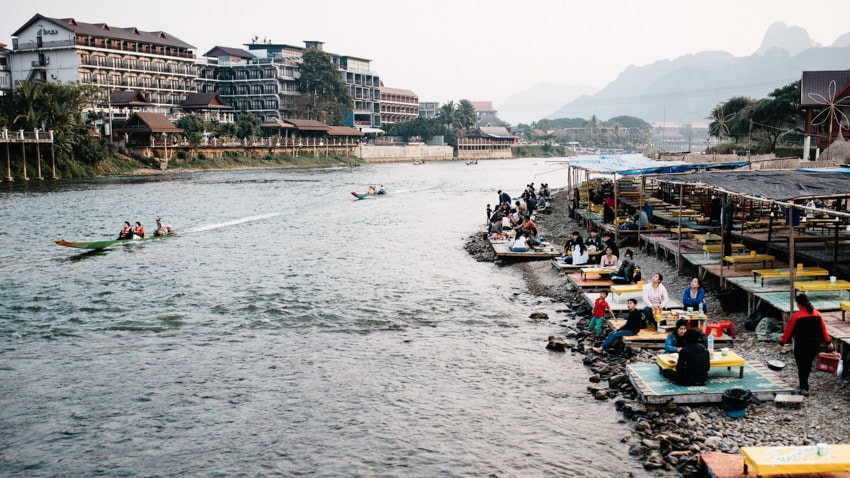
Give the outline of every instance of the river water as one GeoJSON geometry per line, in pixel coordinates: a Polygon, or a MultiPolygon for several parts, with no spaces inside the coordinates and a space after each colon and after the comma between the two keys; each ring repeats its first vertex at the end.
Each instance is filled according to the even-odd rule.
{"type": "Polygon", "coordinates": [[[517,269],[476,262],[462,249],[466,237],[483,227],[486,204],[495,202],[500,187],[515,195],[530,181],[562,187],[567,179],[561,164],[537,159],[459,163],[369,165],[351,169],[261,170],[170,174],[157,176],[3,185],[0,191],[0,454],[0,476],[627,476],[648,476],[619,440],[629,431],[609,402],[595,402],[586,391],[588,372],[576,356],[546,352],[546,336],[561,331],[557,304],[528,294],[517,269]],[[141,221],[151,233],[157,215],[180,230],[179,237],[84,254],[52,244],[52,239],[93,240],[115,237],[123,221],[141,221]],[[390,193],[382,198],[354,200],[349,191],[364,191],[368,184],[385,185],[390,193]],[[527,316],[538,308],[550,312],[550,322],[532,322],[527,316]]]}

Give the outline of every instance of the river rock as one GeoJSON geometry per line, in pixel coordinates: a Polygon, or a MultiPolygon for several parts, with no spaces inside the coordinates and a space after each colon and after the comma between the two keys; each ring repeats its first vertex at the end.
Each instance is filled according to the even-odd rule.
{"type": "Polygon", "coordinates": [[[546,349],[557,352],[566,352],[566,343],[565,341],[554,336],[549,336],[549,340],[546,349]]]}
{"type": "Polygon", "coordinates": [[[529,317],[534,320],[548,320],[548,314],[544,312],[538,311],[537,312],[533,312],[529,317]]]}
{"type": "Polygon", "coordinates": [[[663,456],[659,452],[654,452],[649,455],[647,459],[643,465],[645,469],[658,469],[664,466],[665,464],[663,456]]]}
{"type": "Polygon", "coordinates": [[[618,374],[611,376],[608,380],[609,387],[614,388],[620,388],[622,384],[627,383],[629,378],[624,374],[618,374]]]}

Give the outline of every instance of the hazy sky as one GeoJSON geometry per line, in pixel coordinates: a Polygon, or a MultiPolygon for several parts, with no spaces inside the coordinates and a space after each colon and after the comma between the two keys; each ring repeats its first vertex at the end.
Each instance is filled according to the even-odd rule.
{"type": "Polygon", "coordinates": [[[676,0],[566,0],[512,1],[430,0],[414,2],[394,0],[234,1],[208,0],[204,2],[150,0],[141,2],[98,0],[19,0],[5,3],[0,16],[0,42],[11,44],[11,34],[37,13],[54,18],[73,17],[79,21],[167,32],[195,46],[199,55],[216,45],[240,47],[255,35],[279,43],[302,46],[305,39],[323,41],[328,52],[370,59],[385,86],[413,90],[422,101],[474,100],[500,102],[539,83],[584,84],[601,88],[631,64],[640,66],[705,50],[721,50],[743,57],[757,50],[768,27],[776,21],[805,28],[814,41],[827,46],[850,29],[850,0],[722,0],[704,1],[676,0]]]}

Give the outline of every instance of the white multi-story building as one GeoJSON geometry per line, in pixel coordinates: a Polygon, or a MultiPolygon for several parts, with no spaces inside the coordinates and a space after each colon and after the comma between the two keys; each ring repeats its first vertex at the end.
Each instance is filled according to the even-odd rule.
{"type": "Polygon", "coordinates": [[[432,118],[436,118],[438,114],[440,106],[440,102],[419,102],[419,117],[428,119],[432,118]]]}
{"type": "Polygon", "coordinates": [[[194,47],[163,31],[146,32],[134,27],[117,27],[102,23],[83,23],[72,18],[58,19],[37,14],[12,34],[12,53],[10,57],[11,75],[14,81],[55,82],[90,84],[103,87],[103,104],[107,103],[109,92],[119,90],[140,91],[150,104],[149,111],[168,113],[183,102],[189,93],[196,91],[194,80],[196,76],[194,47]]]}

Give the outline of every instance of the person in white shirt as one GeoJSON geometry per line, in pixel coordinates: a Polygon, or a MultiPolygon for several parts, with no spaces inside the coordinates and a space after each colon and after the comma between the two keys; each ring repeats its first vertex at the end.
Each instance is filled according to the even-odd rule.
{"type": "Polygon", "coordinates": [[[527,234],[519,234],[513,243],[511,248],[512,252],[528,252],[527,241],[527,234]]]}
{"type": "Polygon", "coordinates": [[[654,312],[666,308],[669,301],[669,296],[665,286],[661,283],[664,277],[659,273],[652,274],[651,283],[644,285],[642,295],[644,306],[643,312],[647,325],[655,324],[654,312]]]}

